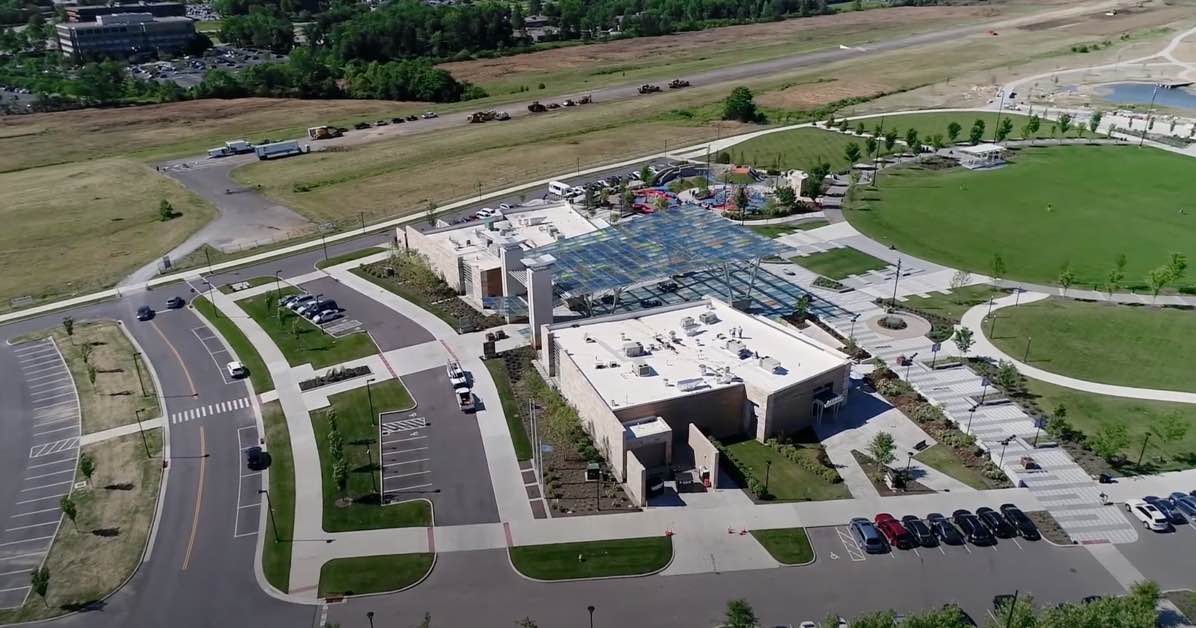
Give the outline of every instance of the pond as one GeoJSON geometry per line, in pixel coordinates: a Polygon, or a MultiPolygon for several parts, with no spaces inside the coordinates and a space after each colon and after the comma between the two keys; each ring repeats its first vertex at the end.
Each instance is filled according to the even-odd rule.
{"type": "MultiPolygon", "coordinates": [[[[1102,97],[1112,102],[1122,104],[1150,104],[1155,87],[1153,83],[1117,83],[1102,86],[1099,91],[1102,97]]],[[[1155,105],[1170,107],[1191,109],[1196,110],[1196,91],[1191,87],[1170,89],[1159,89],[1155,101],[1155,105]]]]}

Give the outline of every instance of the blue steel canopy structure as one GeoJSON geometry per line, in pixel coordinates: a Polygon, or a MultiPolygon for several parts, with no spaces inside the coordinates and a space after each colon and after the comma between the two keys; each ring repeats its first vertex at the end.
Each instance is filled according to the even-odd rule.
{"type": "Polygon", "coordinates": [[[782,255],[787,248],[775,242],[703,208],[685,204],[615,224],[610,227],[535,249],[528,254],[547,254],[556,259],[554,276],[555,290],[563,299],[576,298],[648,284],[680,274],[782,255]]]}

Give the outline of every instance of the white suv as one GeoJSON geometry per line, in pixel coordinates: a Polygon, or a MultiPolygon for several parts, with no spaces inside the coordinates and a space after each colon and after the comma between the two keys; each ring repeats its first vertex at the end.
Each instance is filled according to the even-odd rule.
{"type": "Polygon", "coordinates": [[[1158,532],[1166,531],[1170,529],[1170,524],[1166,516],[1154,506],[1142,500],[1135,499],[1127,501],[1125,506],[1127,511],[1133,515],[1143,524],[1146,529],[1158,532]]]}
{"type": "Polygon", "coordinates": [[[238,361],[233,361],[226,364],[226,369],[229,376],[234,379],[239,379],[245,376],[248,373],[243,364],[238,361]]]}

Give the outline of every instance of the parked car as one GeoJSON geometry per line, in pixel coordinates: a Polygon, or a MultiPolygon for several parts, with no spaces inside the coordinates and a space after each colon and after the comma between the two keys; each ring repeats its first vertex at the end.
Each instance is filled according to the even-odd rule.
{"type": "Polygon", "coordinates": [[[301,307],[314,300],[315,300],[315,295],[305,294],[298,297],[286,304],[287,308],[293,311],[298,311],[301,307]]]}
{"type": "Polygon", "coordinates": [[[1187,517],[1176,508],[1171,500],[1167,498],[1162,498],[1155,496],[1146,496],[1142,500],[1158,509],[1172,525],[1183,525],[1188,523],[1187,517]]]}
{"type": "Polygon", "coordinates": [[[905,528],[914,538],[918,544],[923,547],[934,547],[938,545],[939,541],[928,525],[915,515],[907,515],[901,518],[901,523],[905,528]]]}
{"type": "Polygon", "coordinates": [[[1027,516],[1017,507],[1013,504],[1004,504],[1000,506],[1000,511],[1006,519],[1024,539],[1034,541],[1041,539],[1040,533],[1033,521],[1027,516]]]}
{"type": "Polygon", "coordinates": [[[301,297],[303,295],[297,294],[292,294],[282,298],[279,302],[279,305],[289,308],[289,305],[301,297]]]}
{"type": "Polygon", "coordinates": [[[318,313],[311,319],[314,324],[323,324],[339,318],[341,315],[339,311],[335,310],[326,310],[318,313]]]}
{"type": "Polygon", "coordinates": [[[180,309],[185,305],[185,301],[180,297],[176,296],[167,300],[167,307],[170,309],[180,309]]]}
{"type": "Polygon", "coordinates": [[[1006,519],[1002,514],[988,507],[982,507],[977,509],[975,514],[988,529],[998,538],[1011,538],[1017,536],[1017,530],[1006,519]]]}
{"type": "Polygon", "coordinates": [[[260,446],[251,446],[245,450],[247,466],[249,470],[256,471],[264,470],[268,467],[269,455],[260,446]]]}
{"type": "Polygon", "coordinates": [[[918,545],[913,535],[892,515],[888,513],[881,513],[876,515],[874,522],[877,528],[882,532],[889,544],[903,550],[912,549],[918,545]]]}
{"type": "Polygon", "coordinates": [[[1181,492],[1172,492],[1170,496],[1174,508],[1178,510],[1186,516],[1190,518],[1196,518],[1196,499],[1189,495],[1181,492]]]}
{"type": "Polygon", "coordinates": [[[234,379],[239,379],[243,377],[247,374],[247,370],[241,362],[237,361],[231,361],[226,364],[226,370],[229,376],[234,379]]]}
{"type": "Polygon", "coordinates": [[[509,203],[504,202],[498,204],[498,208],[503,211],[508,211],[512,209],[513,209],[513,205],[509,203]]]}
{"type": "Polygon", "coordinates": [[[639,301],[641,308],[649,308],[658,307],[662,305],[661,300],[653,298],[646,298],[639,301]]]}
{"type": "Polygon", "coordinates": [[[422,118],[427,119],[437,118],[438,117],[437,113],[430,111],[428,111],[423,114],[422,113],[422,118]]]}
{"type": "Polygon", "coordinates": [[[934,534],[943,544],[950,545],[961,545],[965,542],[963,536],[947,517],[940,513],[930,513],[926,518],[926,522],[934,534]]]}
{"type": "Polygon", "coordinates": [[[1165,515],[1154,506],[1140,499],[1133,499],[1127,501],[1125,505],[1127,511],[1140,521],[1146,529],[1158,532],[1162,532],[1171,530],[1171,525],[1165,515]]]}
{"type": "Polygon", "coordinates": [[[871,521],[865,518],[859,517],[852,519],[849,525],[851,533],[859,548],[867,553],[878,554],[887,552],[889,548],[887,543],[881,533],[871,521]]]}
{"type": "Polygon", "coordinates": [[[991,532],[980,520],[976,515],[965,509],[953,511],[952,519],[966,540],[978,546],[987,546],[996,544],[996,539],[991,532]]]}
{"type": "Polygon", "coordinates": [[[148,305],[144,305],[138,308],[136,315],[137,320],[142,321],[147,321],[153,319],[155,314],[154,310],[148,305]]]}

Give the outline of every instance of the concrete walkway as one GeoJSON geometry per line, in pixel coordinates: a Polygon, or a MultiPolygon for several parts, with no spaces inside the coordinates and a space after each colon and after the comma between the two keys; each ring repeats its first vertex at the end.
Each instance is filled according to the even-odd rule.
{"type": "MultiPolygon", "coordinates": [[[[974,331],[975,345],[971,351],[974,355],[1012,362],[1022,374],[1028,377],[1065,387],[1092,393],[1125,398],[1196,404],[1196,393],[1130,387],[1086,381],[1046,371],[1024,363],[998,349],[985,335],[983,322],[989,307],[986,303],[969,309],[962,318],[961,325],[974,331]]],[[[992,307],[994,312],[1002,308],[1013,306],[1015,302],[1028,303],[1048,298],[1048,294],[1028,292],[1020,295],[1010,295],[994,300],[992,307]]]]}
{"type": "Polygon", "coordinates": [[[157,418],[143,420],[139,423],[135,423],[128,424],[105,430],[82,435],[79,442],[79,446],[84,446],[135,433],[141,430],[152,430],[162,427],[163,419],[159,417],[157,418]]]}

